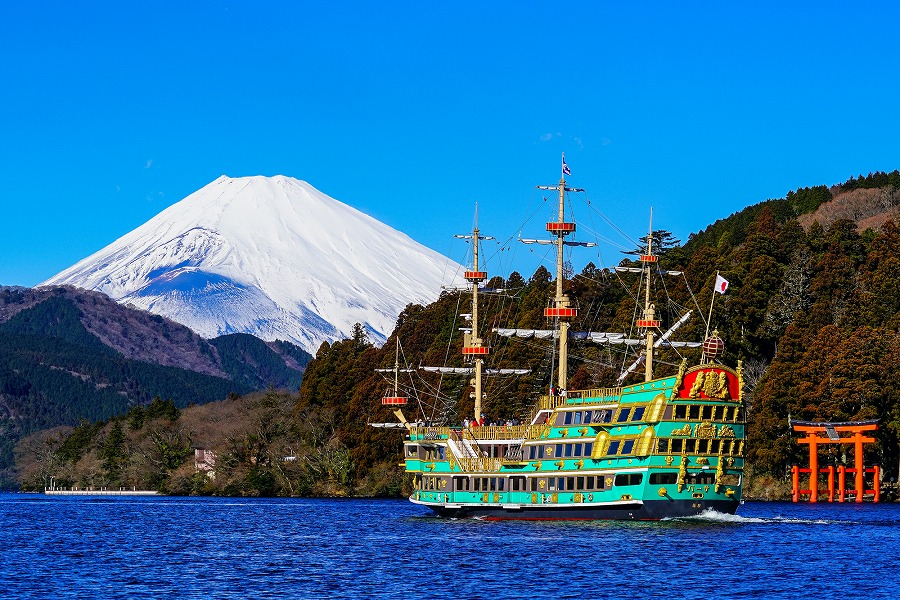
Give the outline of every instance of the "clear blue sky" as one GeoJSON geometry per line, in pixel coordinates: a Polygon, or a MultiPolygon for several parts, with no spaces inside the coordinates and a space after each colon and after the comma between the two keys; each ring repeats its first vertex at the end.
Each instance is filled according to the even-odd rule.
{"type": "MultiPolygon", "coordinates": [[[[0,204],[0,285],[34,285],[92,253],[219,176],[288,175],[301,179],[460,261],[464,257],[450,236],[470,229],[475,201],[480,205],[482,230],[507,237],[535,206],[534,185],[556,183],[562,151],[572,169],[571,185],[587,188],[591,203],[635,238],[644,232],[651,205],[655,224],[686,240],[688,234],[749,205],[803,186],[839,183],[851,175],[900,168],[898,7],[894,2],[779,2],[231,2],[5,2],[0,9],[0,204]]],[[[536,266],[520,248],[514,264],[527,278],[536,266]]],[[[607,266],[620,258],[607,247],[600,259],[607,266]]]]}

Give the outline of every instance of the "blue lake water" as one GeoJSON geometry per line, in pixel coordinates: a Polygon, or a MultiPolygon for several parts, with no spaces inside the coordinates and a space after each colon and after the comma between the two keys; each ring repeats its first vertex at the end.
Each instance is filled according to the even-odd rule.
{"type": "Polygon", "coordinates": [[[707,518],[649,523],[613,522],[493,522],[439,519],[407,501],[206,498],[62,497],[0,493],[0,596],[7,598],[86,597],[223,598],[417,598],[428,597],[504,599],[521,598],[895,598],[900,596],[900,505],[745,503],[737,516],[711,515],[707,518]]]}

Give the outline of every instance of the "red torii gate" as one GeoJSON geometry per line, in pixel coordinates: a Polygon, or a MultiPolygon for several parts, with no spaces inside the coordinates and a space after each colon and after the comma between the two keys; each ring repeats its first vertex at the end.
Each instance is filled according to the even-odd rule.
{"type": "Polygon", "coordinates": [[[808,444],[810,456],[809,468],[792,467],[792,501],[798,502],[801,494],[809,494],[809,502],[814,503],[818,501],[819,492],[818,479],[820,474],[828,474],[828,501],[833,503],[836,490],[838,502],[844,502],[847,491],[854,493],[856,502],[863,502],[865,494],[871,494],[874,502],[880,502],[880,469],[878,465],[868,468],[864,467],[863,454],[863,444],[876,442],[873,437],[863,436],[864,432],[871,432],[878,429],[877,421],[839,422],[832,423],[796,421],[788,420],[793,430],[807,435],[797,440],[798,444],[808,444]],[[837,467],[838,487],[835,491],[835,468],[832,464],[822,470],[818,466],[818,446],[824,444],[853,444],[855,448],[854,467],[849,469],[843,465],[837,467]],[[810,473],[810,489],[799,489],[799,473],[810,473]],[[855,489],[846,490],[846,476],[847,472],[855,474],[855,489]],[[865,489],[865,481],[864,477],[866,473],[873,473],[873,489],[865,489]],[[851,433],[849,437],[841,437],[840,433],[851,433]],[[818,436],[825,433],[825,437],[818,436]]]}

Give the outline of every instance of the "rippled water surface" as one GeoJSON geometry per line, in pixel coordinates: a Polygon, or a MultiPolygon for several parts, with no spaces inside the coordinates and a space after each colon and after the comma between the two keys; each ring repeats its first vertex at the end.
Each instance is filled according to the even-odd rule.
{"type": "Polygon", "coordinates": [[[0,493],[0,597],[313,598],[593,598],[896,598],[900,593],[900,505],[857,505],[745,503],[737,516],[712,514],[704,518],[647,523],[603,522],[493,522],[435,519],[428,511],[404,501],[194,498],[68,497],[0,493]]]}

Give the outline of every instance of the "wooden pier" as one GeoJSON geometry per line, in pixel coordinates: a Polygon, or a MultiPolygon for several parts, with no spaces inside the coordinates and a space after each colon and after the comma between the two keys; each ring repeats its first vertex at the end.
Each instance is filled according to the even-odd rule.
{"type": "Polygon", "coordinates": [[[153,490],[142,490],[122,488],[110,489],[104,487],[99,489],[89,488],[72,488],[68,489],[58,488],[45,488],[44,494],[52,496],[154,496],[159,495],[157,491],[153,490]]]}

